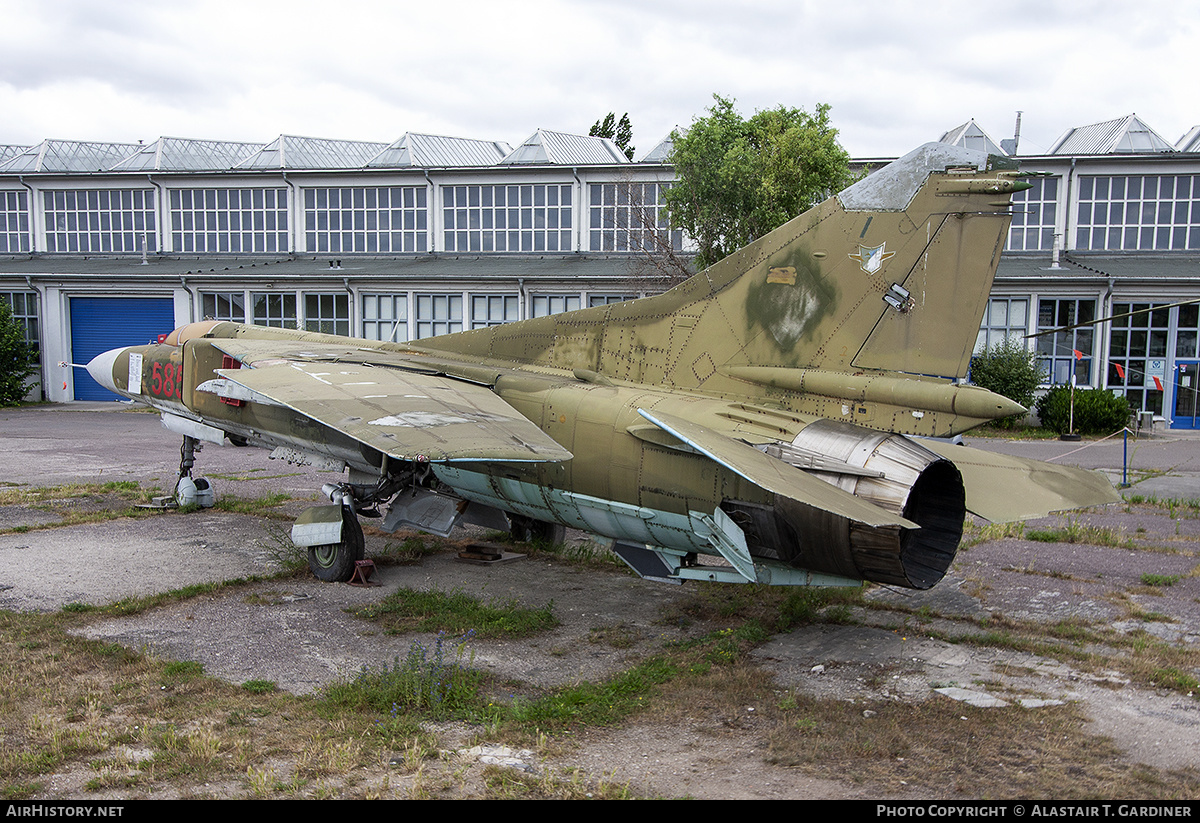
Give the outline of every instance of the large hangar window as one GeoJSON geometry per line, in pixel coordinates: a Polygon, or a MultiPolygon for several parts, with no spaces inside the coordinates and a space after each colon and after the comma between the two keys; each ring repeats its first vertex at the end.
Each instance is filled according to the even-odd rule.
{"type": "Polygon", "coordinates": [[[285,293],[252,293],[252,301],[253,311],[252,320],[253,324],[263,326],[293,329],[297,328],[297,307],[296,294],[291,292],[285,293]]]}
{"type": "Polygon", "coordinates": [[[418,339],[456,332],[463,330],[463,294],[417,294],[415,298],[416,310],[416,335],[418,339]]]}
{"type": "MultiPolygon", "coordinates": [[[[1107,367],[1107,384],[1110,389],[1123,391],[1134,408],[1162,414],[1163,409],[1163,391],[1167,378],[1165,366],[1168,349],[1170,318],[1170,309],[1147,303],[1113,303],[1112,310],[1109,357],[1107,367]]],[[[1181,343],[1185,334],[1181,327],[1181,343]]],[[[1193,353],[1194,357],[1194,333],[1193,329],[1193,353]]]]}
{"type": "Polygon", "coordinates": [[[515,294],[475,294],[470,297],[472,302],[471,319],[471,328],[482,328],[519,320],[519,297],[515,294]]]}
{"type": "MultiPolygon", "coordinates": [[[[1079,386],[1090,385],[1096,333],[1093,326],[1085,326],[1038,337],[1036,348],[1049,384],[1069,384],[1073,373],[1079,386]]],[[[1038,332],[1090,322],[1096,319],[1096,299],[1071,299],[1039,299],[1038,316],[1038,332]]]]}
{"type": "Polygon", "coordinates": [[[305,249],[311,252],[346,253],[359,252],[374,253],[428,252],[428,213],[426,188],[421,187],[365,187],[305,188],[304,196],[305,249]]]}
{"type": "Polygon", "coordinates": [[[344,293],[326,294],[309,293],[304,295],[304,330],[346,336],[350,335],[349,295],[344,293]]]}
{"type": "Polygon", "coordinates": [[[1024,344],[1024,337],[1028,331],[1028,297],[990,298],[977,338],[974,353],[979,354],[1009,340],[1024,344]]]}
{"type": "Polygon", "coordinates": [[[443,189],[444,250],[464,252],[519,252],[570,251],[572,227],[572,186],[568,184],[527,184],[523,185],[488,185],[448,186],[443,189]]]}
{"type": "Polygon", "coordinates": [[[15,292],[0,292],[0,300],[8,304],[14,321],[23,328],[25,340],[36,348],[40,348],[40,341],[39,324],[37,308],[37,293],[17,291],[15,292]]]}
{"type": "Polygon", "coordinates": [[[58,190],[43,192],[47,250],[51,252],[94,252],[125,253],[156,252],[154,195],[152,190],[58,190]]]}
{"type": "Polygon", "coordinates": [[[1080,250],[1118,250],[1133,251],[1200,250],[1200,175],[1123,175],[1119,176],[1084,176],[1080,178],[1076,247],[1080,250]]]}
{"type": "Polygon", "coordinates": [[[409,340],[408,325],[408,292],[399,294],[362,294],[362,313],[363,337],[367,339],[397,342],[405,342],[409,340]]]}
{"type": "Polygon", "coordinates": [[[683,232],[670,229],[663,193],[669,184],[635,182],[590,184],[589,247],[591,251],[617,252],[652,251],[663,248],[681,251],[683,247],[683,232]]]}
{"type": "Polygon", "coordinates": [[[581,309],[583,300],[579,294],[572,295],[533,295],[531,302],[531,317],[541,317],[581,309]]]}
{"type": "Polygon", "coordinates": [[[1049,251],[1053,249],[1057,210],[1058,187],[1060,178],[1056,177],[1030,178],[1031,188],[1014,194],[1012,198],[1013,206],[1013,217],[1005,251],[1049,251]]]}
{"type": "Polygon", "coordinates": [[[602,294],[592,293],[588,295],[588,307],[594,307],[614,304],[617,303],[637,299],[639,295],[633,294],[602,294]]]}
{"type": "Polygon", "coordinates": [[[289,250],[287,192],[282,188],[174,189],[169,192],[172,246],[175,252],[257,253],[285,252],[289,250]]]}
{"type": "Polygon", "coordinates": [[[203,319],[208,320],[231,321],[241,323],[246,323],[245,300],[244,292],[227,292],[225,293],[201,293],[203,319]]]}
{"type": "Polygon", "coordinates": [[[27,253],[30,249],[30,236],[27,192],[22,191],[0,191],[0,253],[27,253]]]}

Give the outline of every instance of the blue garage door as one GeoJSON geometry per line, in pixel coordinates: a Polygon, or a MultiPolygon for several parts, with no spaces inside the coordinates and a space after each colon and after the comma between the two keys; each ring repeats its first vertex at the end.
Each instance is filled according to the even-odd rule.
{"type": "MultiPolygon", "coordinates": [[[[72,351],[72,362],[84,365],[97,355],[114,348],[157,342],[159,335],[169,333],[175,326],[173,299],[123,298],[70,298],[70,316],[72,351]]],[[[74,399],[79,400],[113,400],[121,398],[99,385],[82,369],[74,369],[74,399]]]]}

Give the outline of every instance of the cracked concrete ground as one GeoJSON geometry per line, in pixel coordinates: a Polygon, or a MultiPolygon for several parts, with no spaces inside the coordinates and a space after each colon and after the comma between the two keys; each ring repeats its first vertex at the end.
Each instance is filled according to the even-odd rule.
{"type": "MultiPolygon", "coordinates": [[[[1110,735],[1136,760],[1163,768],[1200,767],[1200,700],[1166,690],[1133,686],[1117,672],[1085,673],[1054,660],[1008,650],[951,643],[932,635],[955,629],[949,616],[1003,617],[1048,622],[1082,619],[1147,631],[1188,646],[1200,639],[1200,576],[1187,576],[1195,567],[1200,524],[1194,509],[1138,506],[1075,515],[1074,527],[1094,527],[1122,536],[1116,545],[1049,543],[1015,537],[965,547],[947,579],[927,593],[873,589],[870,597],[901,602],[907,613],[856,609],[852,625],[816,625],[775,637],[757,649],[755,657],[781,686],[839,699],[924,700],[938,689],[988,693],[1002,701],[1061,700],[1083,704],[1098,733],[1110,735]],[[1141,584],[1141,575],[1178,576],[1177,584],[1157,590],[1141,584]]],[[[175,658],[202,661],[206,671],[234,682],[264,678],[299,693],[407,650],[411,638],[369,635],[346,609],[371,602],[398,587],[458,589],[487,598],[515,598],[534,607],[553,599],[562,626],[530,640],[479,643],[475,662],[502,676],[546,685],[598,678],[624,667],[632,653],[585,641],[594,629],[625,623],[648,642],[668,632],[704,632],[707,626],[666,630],[655,618],[686,590],[540,558],[493,568],[464,565],[437,554],[418,567],[382,568],[377,589],[359,589],[302,579],[263,583],[233,595],[206,596],[91,625],[87,634],[175,658]]],[[[54,610],[69,602],[106,603],[128,597],[273,571],[279,528],[258,517],[213,511],[38,529],[53,517],[35,506],[0,507],[0,527],[29,526],[30,530],[0,534],[0,609],[54,610]]],[[[9,488],[132,480],[146,487],[170,488],[178,460],[178,438],[161,428],[157,417],[112,405],[72,404],[0,411],[0,483],[9,488]]],[[[712,764],[697,770],[687,734],[643,728],[613,732],[577,754],[579,766],[599,768],[666,794],[684,787],[697,797],[793,797],[856,796],[854,789],[798,780],[786,770],[759,765],[749,786],[744,758],[754,747],[730,745],[722,755],[744,779],[714,779],[712,764]]],[[[213,479],[219,493],[253,498],[283,490],[297,499],[282,508],[298,512],[330,476],[271,463],[261,450],[207,447],[196,471],[213,479]]],[[[1133,451],[1134,476],[1142,479],[1128,492],[1148,497],[1200,499],[1200,438],[1142,441],[1133,451]]],[[[1112,476],[1121,474],[1121,443],[1106,442],[1069,454],[1081,445],[1042,440],[1030,443],[980,438],[972,446],[1104,469],[1112,476]]],[[[1028,523],[1025,533],[1063,527],[1064,517],[1028,523]]],[[[387,539],[368,535],[368,554],[387,539]]]]}

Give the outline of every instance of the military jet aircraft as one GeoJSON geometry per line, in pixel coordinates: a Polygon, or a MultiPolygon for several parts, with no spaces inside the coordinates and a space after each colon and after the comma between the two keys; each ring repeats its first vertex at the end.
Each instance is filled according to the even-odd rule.
{"type": "Polygon", "coordinates": [[[941,439],[1024,409],[999,395],[954,380],[965,375],[1010,221],[1011,193],[1029,187],[1011,161],[941,144],[926,144],[681,284],[657,296],[406,343],[390,343],[212,321],[181,326],[161,344],[108,351],[87,366],[99,384],[160,410],[165,425],[186,439],[270,447],[274,455],[349,475],[324,489],[333,502],[306,511],[292,531],[293,541],[308,548],[311,570],[324,580],[347,580],[364,550],[357,514],[386,515],[382,526],[447,533],[460,521],[510,528],[520,536],[549,535],[565,525],[613,540],[613,549],[644,578],[841,586],[866,580],[923,590],[939,582],[955,557],[968,511],[990,520],[1014,520],[1117,500],[1109,481],[1094,473],[980,452],[941,439]]]}

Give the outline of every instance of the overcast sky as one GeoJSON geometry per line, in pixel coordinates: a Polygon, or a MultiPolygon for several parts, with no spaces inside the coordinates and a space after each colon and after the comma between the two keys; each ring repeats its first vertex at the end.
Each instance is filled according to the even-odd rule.
{"type": "Polygon", "coordinates": [[[896,156],[974,117],[995,140],[1011,137],[1017,110],[1023,110],[1021,154],[1043,153],[1067,128],[1136,113],[1172,144],[1200,119],[1200,6],[1190,2],[1011,0],[1001,3],[882,0],[722,0],[423,0],[322,0],[114,0],[0,0],[0,143],[33,144],[45,138],[134,142],[162,136],[266,142],[281,134],[391,142],[408,131],[507,141],[516,146],[538,128],[584,134],[605,112],[630,113],[638,158],[676,127],[685,127],[720,95],[733,98],[744,115],[780,104],[808,109],[827,102],[844,146],[855,157],[896,156]]]}

